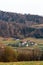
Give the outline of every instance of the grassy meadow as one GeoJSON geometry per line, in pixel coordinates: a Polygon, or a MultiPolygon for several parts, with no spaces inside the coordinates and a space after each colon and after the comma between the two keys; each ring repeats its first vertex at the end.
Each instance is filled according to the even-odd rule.
{"type": "MultiPolygon", "coordinates": [[[[0,43],[12,43],[10,44],[20,42],[21,40],[16,40],[13,38],[4,38],[0,37],[0,43]]],[[[25,41],[29,41],[29,40],[34,42],[38,44],[43,44],[43,39],[40,38],[40,39],[30,37],[28,38],[22,39],[22,41],[24,40],[25,41]]]]}
{"type": "MultiPolygon", "coordinates": [[[[40,38],[40,39],[29,37],[30,38],[25,38],[21,40],[19,38],[19,40],[12,38],[6,38],[0,37],[0,43],[6,44],[10,44],[19,43],[21,41],[31,41],[36,43],[40,45],[37,45],[41,48],[43,48],[43,39],[40,38]]],[[[30,48],[34,48],[32,47],[27,47],[30,48]]]]}
{"type": "Polygon", "coordinates": [[[4,63],[0,63],[0,65],[43,65],[43,61],[30,61],[28,62],[12,62],[4,63]]]}

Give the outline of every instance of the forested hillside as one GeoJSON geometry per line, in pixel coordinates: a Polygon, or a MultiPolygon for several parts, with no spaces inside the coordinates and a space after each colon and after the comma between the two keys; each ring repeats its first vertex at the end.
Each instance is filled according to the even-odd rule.
{"type": "Polygon", "coordinates": [[[7,12],[0,11],[0,36],[4,37],[8,37],[21,38],[30,37],[43,38],[43,17],[41,16],[36,15],[24,14],[17,13],[7,12]]]}

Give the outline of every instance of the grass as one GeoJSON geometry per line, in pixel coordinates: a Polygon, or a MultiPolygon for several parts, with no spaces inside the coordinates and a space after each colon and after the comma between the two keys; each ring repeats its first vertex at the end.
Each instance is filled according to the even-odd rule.
{"type": "MultiPolygon", "coordinates": [[[[4,44],[8,43],[13,44],[11,43],[16,43],[20,42],[20,40],[16,40],[13,38],[8,38],[4,40],[3,39],[5,38],[1,37],[0,38],[0,43],[6,43],[4,44]]],[[[30,37],[26,38],[21,40],[24,40],[26,41],[29,40],[39,44],[43,44],[43,37],[42,39],[38,39],[30,37]]]]}
{"type": "Polygon", "coordinates": [[[30,37],[28,38],[23,39],[25,40],[29,40],[34,42],[38,44],[43,44],[43,38],[37,39],[39,38],[34,38],[30,37]]]}
{"type": "Polygon", "coordinates": [[[37,24],[33,25],[30,27],[37,28],[43,28],[43,24],[38,24],[36,25],[37,24]]]}
{"type": "Polygon", "coordinates": [[[20,40],[9,40],[11,41],[7,40],[3,41],[4,40],[0,41],[0,43],[9,44],[13,44],[11,43],[15,44],[13,43],[19,43],[20,40]]]}
{"type": "Polygon", "coordinates": [[[4,63],[0,63],[0,65],[43,65],[43,61],[30,61],[28,62],[14,62],[4,63]]]}
{"type": "MultiPolygon", "coordinates": [[[[37,43],[39,48],[42,49],[43,49],[43,37],[42,39],[38,39],[30,37],[28,38],[22,39],[22,41],[31,41],[37,43]]],[[[0,37],[0,43],[9,44],[19,43],[21,40],[14,40],[14,38],[7,38],[7,40],[5,40],[5,39],[0,37]],[[3,41],[3,39],[4,39],[4,40],[3,41]]],[[[30,49],[31,48],[35,48],[33,47],[27,47],[30,49]]]]}

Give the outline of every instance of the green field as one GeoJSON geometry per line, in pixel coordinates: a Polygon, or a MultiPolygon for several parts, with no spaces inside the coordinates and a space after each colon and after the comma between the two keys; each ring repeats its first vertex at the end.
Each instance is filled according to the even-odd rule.
{"type": "Polygon", "coordinates": [[[31,61],[29,62],[16,62],[4,63],[0,63],[0,65],[43,65],[43,61],[31,61]]]}
{"type": "MultiPolygon", "coordinates": [[[[21,41],[29,41],[29,40],[38,44],[38,47],[41,49],[43,49],[43,38],[41,39],[42,38],[38,39],[30,37],[26,38],[25,38],[21,40],[16,40],[13,38],[6,38],[8,39],[1,37],[0,38],[0,43],[7,44],[5,45],[10,44],[19,43],[21,41]]],[[[30,48],[34,48],[32,47],[27,47],[30,48]]]]}

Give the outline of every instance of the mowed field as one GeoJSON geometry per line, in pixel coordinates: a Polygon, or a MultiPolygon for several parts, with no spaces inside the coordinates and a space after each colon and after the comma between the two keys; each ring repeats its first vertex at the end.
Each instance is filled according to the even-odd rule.
{"type": "Polygon", "coordinates": [[[28,62],[14,62],[4,63],[0,63],[0,65],[43,65],[43,61],[30,61],[28,62]]]}

